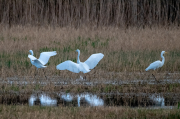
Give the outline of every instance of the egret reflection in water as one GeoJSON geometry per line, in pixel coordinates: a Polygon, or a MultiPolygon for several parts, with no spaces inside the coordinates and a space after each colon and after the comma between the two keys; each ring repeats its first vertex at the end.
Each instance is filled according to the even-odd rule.
{"type": "MultiPolygon", "coordinates": [[[[86,101],[84,102],[91,106],[103,106],[104,104],[104,103],[103,99],[102,99],[96,95],[85,93],[87,94],[82,94],[74,95],[74,96],[69,93],[65,94],[63,94],[60,96],[62,100],[66,101],[67,102],[72,102],[74,100],[75,102],[77,98],[78,107],[79,106],[80,108],[80,104],[81,100],[82,100],[86,101]]],[[[40,94],[39,96],[33,95],[30,96],[29,101],[29,105],[31,106],[35,105],[35,102],[39,100],[41,105],[44,106],[57,106],[57,100],[50,97],[46,94],[40,94]]]]}
{"type": "Polygon", "coordinates": [[[69,102],[71,102],[73,100],[73,96],[70,94],[69,93],[61,95],[61,98],[66,101],[69,102]]]}
{"type": "Polygon", "coordinates": [[[29,105],[32,106],[33,106],[36,100],[37,100],[37,96],[31,95],[29,99],[29,105]]]}
{"type": "Polygon", "coordinates": [[[165,104],[164,97],[163,97],[159,95],[155,96],[157,95],[153,95],[149,98],[155,103],[156,106],[165,106],[165,104]]]}
{"type": "Polygon", "coordinates": [[[39,98],[42,106],[56,106],[57,104],[57,100],[56,99],[52,99],[52,98],[44,94],[41,94],[40,98],[39,98]]]}
{"type": "Polygon", "coordinates": [[[55,99],[53,99],[45,94],[40,94],[40,96],[31,95],[29,99],[29,105],[31,106],[35,105],[35,101],[39,100],[41,105],[44,106],[57,106],[57,100],[55,99]]]}
{"type": "Polygon", "coordinates": [[[104,101],[98,97],[96,96],[98,95],[86,94],[80,94],[82,95],[77,95],[78,106],[80,107],[80,100],[83,99],[91,106],[103,106],[104,105],[104,101]]]}
{"type": "MultiPolygon", "coordinates": [[[[69,102],[73,104],[77,104],[78,107],[83,106],[103,106],[108,104],[108,102],[107,101],[105,105],[105,101],[98,96],[90,93],[84,93],[75,95],[68,93],[59,94],[59,99],[64,101],[67,102],[69,102]]],[[[58,102],[62,102],[57,99],[55,99],[51,97],[44,93],[38,95],[32,94],[29,99],[29,105],[32,106],[38,104],[38,103],[43,106],[57,106],[58,104],[58,102]]],[[[160,96],[160,94],[152,94],[147,97],[149,97],[149,101],[152,102],[152,106],[156,107],[160,107],[162,108],[166,107],[165,104],[165,100],[163,96],[160,96]]]]}

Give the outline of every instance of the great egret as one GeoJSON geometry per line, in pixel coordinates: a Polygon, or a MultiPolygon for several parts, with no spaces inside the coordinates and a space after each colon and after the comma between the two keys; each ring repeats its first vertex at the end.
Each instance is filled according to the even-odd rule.
{"type": "Polygon", "coordinates": [[[39,68],[44,68],[48,66],[44,66],[48,63],[50,57],[56,55],[57,54],[56,51],[46,52],[42,52],[40,55],[39,59],[37,59],[37,58],[33,56],[33,51],[31,50],[28,51],[32,54],[31,55],[29,54],[28,56],[30,59],[32,65],[36,66],[37,70],[39,68]]]}
{"type": "Polygon", "coordinates": [[[77,63],[75,63],[69,60],[66,61],[61,63],[62,64],[60,64],[55,67],[59,70],[68,70],[72,72],[77,73],[81,72],[86,73],[90,72],[91,68],[92,70],[104,56],[102,53],[99,53],[93,54],[84,62],[80,62],[79,55],[80,57],[80,50],[78,49],[75,51],[78,52],[77,61],[77,63]]]}
{"type": "MultiPolygon", "coordinates": [[[[163,55],[168,52],[162,51],[161,54],[162,61],[158,60],[150,64],[145,70],[147,71],[152,69],[153,70],[154,70],[163,66],[165,61],[165,59],[163,55]]],[[[156,79],[154,75],[152,74],[154,77],[156,79]]]]}

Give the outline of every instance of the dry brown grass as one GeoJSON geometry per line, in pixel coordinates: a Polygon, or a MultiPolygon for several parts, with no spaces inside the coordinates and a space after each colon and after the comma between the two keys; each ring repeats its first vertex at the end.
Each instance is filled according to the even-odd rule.
{"type": "Polygon", "coordinates": [[[0,105],[0,110],[1,110],[0,114],[0,118],[2,119],[7,118],[20,118],[18,119],[24,118],[28,119],[30,118],[47,119],[51,118],[52,119],[57,119],[61,118],[66,119],[83,119],[87,118],[90,119],[94,118],[103,119],[108,119],[131,118],[149,118],[147,119],[155,118],[159,119],[160,118],[179,118],[179,111],[178,109],[170,110],[172,109],[167,109],[161,110],[163,109],[159,109],[151,110],[153,109],[134,108],[134,109],[126,107],[83,107],[79,108],[73,107],[41,107],[37,106],[33,107],[23,106],[10,106],[0,105]]]}
{"type": "MultiPolygon", "coordinates": [[[[75,43],[75,39],[79,37],[84,38],[90,38],[95,41],[95,38],[99,38],[100,40],[104,40],[109,39],[109,43],[108,47],[107,47],[109,51],[116,51],[123,50],[127,51],[136,50],[164,50],[168,51],[173,50],[179,50],[180,48],[180,44],[179,46],[180,40],[179,41],[180,34],[179,29],[175,28],[168,29],[164,28],[151,28],[153,29],[147,28],[143,29],[139,28],[135,28],[123,29],[111,27],[105,27],[96,29],[90,29],[86,27],[83,27],[78,29],[70,28],[71,27],[62,28],[56,27],[58,28],[46,27],[25,27],[17,26],[9,29],[5,27],[1,27],[0,33],[1,31],[0,50],[1,52],[4,51],[8,53],[13,53],[12,51],[16,52],[19,51],[27,51],[30,49],[37,50],[44,47],[57,47],[61,48],[69,43],[75,43]],[[60,44],[53,44],[54,41],[60,44]]],[[[89,48],[92,48],[87,46],[88,51],[93,51],[89,48]]],[[[74,45],[76,44],[72,44],[70,45],[74,45]]]]}
{"type": "MultiPolygon", "coordinates": [[[[125,72],[123,71],[140,72],[138,71],[144,72],[144,69],[153,61],[160,59],[160,52],[164,50],[170,53],[166,56],[166,61],[164,66],[159,70],[162,71],[174,72],[179,70],[180,65],[179,57],[180,41],[178,38],[180,37],[180,33],[179,29],[175,28],[168,29],[164,28],[144,28],[146,29],[136,28],[122,29],[111,27],[105,27],[94,29],[84,27],[77,29],[72,28],[68,27],[64,28],[40,27],[29,27],[15,26],[10,29],[6,27],[1,27],[0,33],[1,69],[1,76],[5,76],[24,75],[34,75],[34,67],[30,65],[29,57],[27,59],[28,52],[31,48],[34,52],[35,56],[39,56],[40,52],[52,50],[56,50],[58,54],[50,59],[50,63],[46,69],[47,75],[65,75],[62,77],[67,77],[75,74],[68,71],[68,76],[65,76],[67,72],[62,71],[60,72],[56,70],[55,66],[60,63],[68,59],[71,60],[76,61],[77,53],[73,51],[77,49],[81,49],[81,55],[80,57],[81,61],[85,61],[92,53],[102,52],[105,56],[100,62],[98,66],[93,70],[94,75],[101,73],[107,72],[125,72]]],[[[40,71],[39,75],[43,75],[43,72],[40,71]]]]}
{"type": "MultiPolygon", "coordinates": [[[[176,73],[180,68],[180,44],[180,31],[178,27],[173,27],[172,22],[175,26],[179,24],[178,16],[179,4],[172,6],[180,1],[172,1],[166,3],[163,1],[152,4],[147,0],[138,3],[138,0],[134,0],[134,2],[124,1],[122,5],[118,0],[108,2],[108,6],[106,2],[100,1],[96,3],[87,0],[86,5],[83,3],[69,2],[69,8],[60,0],[58,4],[54,4],[54,1],[49,2],[49,9],[43,9],[43,2],[25,1],[0,1],[1,2],[7,2],[7,4],[0,4],[0,23],[0,70],[1,82],[3,82],[0,86],[1,91],[1,100],[7,101],[17,97],[15,100],[27,99],[33,91],[50,91],[54,92],[59,91],[77,93],[85,92],[104,93],[112,93],[116,92],[125,93],[160,93],[169,92],[174,93],[179,92],[179,84],[151,85],[147,84],[123,85],[108,85],[100,84],[96,86],[72,85],[64,85],[56,86],[51,83],[52,76],[58,76],[56,81],[68,80],[69,82],[75,79],[79,78],[79,74],[75,74],[68,71],[57,71],[55,67],[58,64],[66,60],[71,60],[76,61],[77,54],[74,52],[77,48],[81,50],[80,61],[85,61],[92,53],[101,52],[105,55],[96,68],[86,75],[87,79],[93,81],[105,81],[112,80],[116,81],[141,79],[149,81],[151,73],[144,73],[144,69],[153,61],[160,59],[160,52],[164,50],[170,53],[166,56],[166,61],[164,66],[157,71],[156,78],[162,80],[166,79],[170,75],[170,79],[178,79],[180,74],[168,74],[170,72],[176,73]],[[32,79],[35,71],[35,67],[31,65],[27,56],[30,49],[34,51],[35,56],[39,56],[42,51],[56,50],[58,54],[50,59],[48,66],[45,70],[45,74],[49,76],[47,85],[43,86],[37,83],[28,85],[19,85],[15,83],[11,85],[6,84],[2,81],[9,81],[8,77],[18,77],[12,80],[23,80],[32,82],[38,80],[45,79],[43,71],[40,69],[36,78],[32,79]],[[155,26],[157,23],[158,27],[144,27],[145,25],[155,26]],[[135,28],[130,26],[144,26],[141,28],[135,28]],[[61,5],[61,10],[53,9],[58,7],[61,5]],[[12,26],[15,24],[20,24],[25,26],[12,26]],[[55,25],[64,26],[70,27],[55,27],[55,25]],[[172,16],[167,14],[169,9],[172,16]],[[160,25],[165,25],[166,27],[161,28],[160,25]],[[78,9],[81,4],[83,9],[78,9]],[[23,6],[27,9],[22,10],[23,6]],[[93,7],[85,7],[89,5],[93,7]],[[103,6],[99,7],[100,3],[103,6]],[[74,7],[76,8],[74,12],[74,7]],[[85,24],[89,25],[83,26],[85,24]],[[106,12],[107,5],[108,7],[106,12]]],[[[153,110],[141,109],[134,109],[118,107],[84,107],[80,108],[72,107],[36,107],[5,105],[0,105],[0,118],[168,118],[170,117],[179,118],[179,110],[175,109],[172,110],[168,109],[153,110]]]]}

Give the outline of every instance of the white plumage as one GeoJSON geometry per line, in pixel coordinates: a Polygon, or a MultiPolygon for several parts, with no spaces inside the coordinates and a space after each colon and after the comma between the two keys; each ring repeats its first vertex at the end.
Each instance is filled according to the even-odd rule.
{"type": "Polygon", "coordinates": [[[161,54],[162,61],[159,60],[152,63],[145,69],[147,71],[152,69],[153,70],[154,70],[163,66],[165,61],[165,59],[163,55],[163,54],[168,52],[162,51],[161,54]]]}
{"type": "Polygon", "coordinates": [[[32,54],[27,56],[30,58],[31,64],[37,67],[37,70],[39,68],[43,68],[48,67],[43,65],[46,65],[48,62],[50,57],[56,55],[57,54],[56,51],[46,52],[42,52],[40,55],[39,59],[37,59],[37,58],[33,56],[33,51],[31,50],[28,51],[32,54]]]}
{"type": "Polygon", "coordinates": [[[80,51],[79,49],[75,50],[78,52],[77,63],[75,63],[69,60],[66,61],[61,63],[62,64],[60,64],[55,67],[59,70],[68,70],[75,73],[84,72],[82,73],[87,73],[91,70],[89,69],[93,69],[104,56],[102,53],[99,53],[93,54],[84,62],[80,62],[79,55],[80,57],[80,51]]]}

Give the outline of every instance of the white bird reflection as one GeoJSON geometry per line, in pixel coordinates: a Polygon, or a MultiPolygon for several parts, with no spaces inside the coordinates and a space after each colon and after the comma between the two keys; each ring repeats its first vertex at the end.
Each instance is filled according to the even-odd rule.
{"type": "Polygon", "coordinates": [[[61,98],[66,101],[69,102],[71,102],[73,100],[73,96],[70,94],[69,93],[61,95],[61,98]]]}
{"type": "MultiPolygon", "coordinates": [[[[104,105],[104,101],[101,99],[96,95],[86,93],[78,95],[76,95],[74,96],[68,93],[66,94],[64,94],[60,96],[62,100],[63,100],[67,102],[71,102],[75,99],[76,100],[75,98],[77,98],[77,102],[79,107],[80,107],[80,103],[82,99],[83,100],[86,101],[84,102],[91,106],[102,106],[104,105]]],[[[57,106],[57,101],[56,99],[52,99],[52,98],[45,94],[40,94],[39,96],[33,95],[30,96],[29,101],[29,105],[31,106],[35,105],[35,101],[39,100],[41,105],[44,106],[57,106]]]]}
{"type": "Polygon", "coordinates": [[[61,98],[66,101],[69,102],[73,101],[74,97],[78,98],[77,99],[78,107],[80,107],[80,102],[83,98],[85,101],[85,102],[91,106],[103,106],[104,105],[104,101],[101,99],[96,95],[88,94],[89,93],[83,94],[82,94],[74,96],[68,93],[66,94],[61,95],[61,98]]]}
{"type": "Polygon", "coordinates": [[[56,106],[57,104],[57,100],[56,99],[52,99],[52,98],[44,94],[41,94],[40,98],[39,98],[42,106],[56,106]]]}
{"type": "Polygon", "coordinates": [[[164,97],[162,97],[159,95],[155,96],[157,95],[153,95],[149,98],[153,100],[156,106],[165,106],[164,97]]]}
{"type": "Polygon", "coordinates": [[[29,105],[32,106],[33,106],[36,100],[37,100],[37,96],[31,95],[29,99],[29,105]]]}
{"type": "Polygon", "coordinates": [[[96,96],[98,95],[86,94],[80,94],[82,95],[77,95],[78,106],[80,107],[80,101],[83,97],[87,103],[91,106],[103,106],[104,105],[104,101],[98,97],[96,96]]]}
{"type": "Polygon", "coordinates": [[[29,105],[32,106],[34,105],[35,101],[37,101],[39,99],[40,100],[40,104],[43,106],[57,106],[57,100],[55,99],[53,99],[45,94],[40,94],[40,96],[31,95],[29,99],[29,105]]]}

